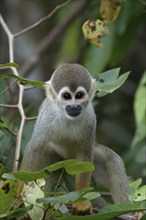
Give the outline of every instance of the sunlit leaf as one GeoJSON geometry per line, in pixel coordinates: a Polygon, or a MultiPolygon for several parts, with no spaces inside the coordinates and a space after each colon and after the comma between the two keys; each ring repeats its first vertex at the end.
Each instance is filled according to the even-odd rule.
{"type": "Polygon", "coordinates": [[[146,185],[144,185],[142,186],[135,191],[133,195],[133,200],[136,201],[141,201],[146,200],[146,185]]]}
{"type": "Polygon", "coordinates": [[[101,37],[105,36],[109,34],[109,32],[108,28],[103,21],[100,20],[92,21],[89,20],[85,22],[82,27],[83,32],[85,39],[87,39],[93,44],[100,48],[103,46],[101,42],[100,41],[101,37]]]}
{"type": "Polygon", "coordinates": [[[121,0],[101,0],[100,9],[100,14],[102,18],[103,18],[106,23],[108,23],[112,22],[117,19],[118,16],[121,8],[121,0]]]}
{"type": "Polygon", "coordinates": [[[141,184],[142,182],[142,178],[138,178],[138,179],[130,183],[129,185],[131,193],[132,194],[136,191],[141,184]]]}
{"type": "Polygon", "coordinates": [[[26,207],[30,205],[31,204],[33,204],[33,209],[31,209],[28,213],[31,218],[32,219],[36,219],[41,220],[43,216],[44,212],[42,208],[43,208],[43,204],[37,205],[36,200],[37,198],[42,197],[44,196],[44,192],[41,189],[41,187],[45,185],[45,180],[43,179],[38,179],[40,180],[36,180],[36,182],[34,182],[24,183],[23,190],[21,194],[21,196],[23,200],[26,207]]]}

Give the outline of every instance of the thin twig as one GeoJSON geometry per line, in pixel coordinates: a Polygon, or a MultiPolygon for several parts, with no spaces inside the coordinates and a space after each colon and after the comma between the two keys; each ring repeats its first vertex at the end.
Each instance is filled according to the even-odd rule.
{"type": "Polygon", "coordinates": [[[14,160],[13,169],[14,171],[18,169],[18,165],[20,156],[20,150],[21,146],[22,136],[23,131],[26,118],[23,107],[23,100],[24,90],[24,86],[20,84],[19,85],[19,93],[18,108],[19,111],[21,116],[21,121],[18,133],[16,140],[16,145],[15,156],[14,160]]]}
{"type": "Polygon", "coordinates": [[[64,173],[64,169],[63,169],[56,184],[54,189],[53,194],[55,194],[55,192],[56,192],[62,178],[64,173]]]}
{"type": "Polygon", "coordinates": [[[37,118],[37,116],[33,116],[35,117],[26,117],[27,122],[28,121],[32,120],[36,120],[37,118]]]}
{"type": "MultiPolygon", "coordinates": [[[[18,166],[18,164],[20,156],[20,150],[22,138],[22,135],[25,122],[25,115],[23,107],[23,102],[24,86],[22,85],[18,82],[19,90],[19,97],[17,106],[20,114],[21,116],[21,121],[18,133],[16,137],[16,143],[15,156],[13,165],[13,169],[14,171],[17,170],[18,166]]],[[[6,33],[8,37],[9,49],[9,62],[14,62],[14,36],[11,32],[6,23],[1,15],[0,16],[0,21],[4,30],[6,33]]],[[[11,68],[12,72],[16,75],[19,76],[19,74],[16,68],[12,67],[11,68]]]]}
{"type": "Polygon", "coordinates": [[[9,104],[11,105],[7,104],[0,104],[0,107],[9,108],[17,108],[19,106],[16,104],[17,105],[13,105],[9,104]]]}
{"type": "Polygon", "coordinates": [[[6,91],[10,89],[10,87],[11,87],[16,84],[18,80],[14,80],[14,82],[10,83],[8,87],[1,92],[0,91],[0,95],[1,95],[6,92],[6,91]]]}
{"type": "Polygon", "coordinates": [[[38,27],[40,25],[46,20],[52,17],[52,15],[53,15],[61,8],[67,5],[70,1],[71,0],[67,0],[67,1],[59,5],[58,5],[54,8],[55,9],[50,12],[52,13],[50,13],[46,16],[42,18],[38,21],[32,25],[26,28],[21,31],[16,33],[15,35],[14,33],[14,37],[17,37],[35,28],[36,27],[38,27]]]}
{"type": "Polygon", "coordinates": [[[41,56],[46,52],[44,51],[48,51],[48,49],[59,37],[60,39],[61,34],[65,33],[65,31],[70,23],[74,21],[81,13],[84,9],[88,1],[89,0],[80,0],[78,4],[76,6],[63,21],[56,25],[52,31],[41,41],[35,53],[30,57],[28,59],[20,69],[20,71],[22,74],[22,76],[27,76],[27,75],[35,66],[39,61],[41,56]]]}

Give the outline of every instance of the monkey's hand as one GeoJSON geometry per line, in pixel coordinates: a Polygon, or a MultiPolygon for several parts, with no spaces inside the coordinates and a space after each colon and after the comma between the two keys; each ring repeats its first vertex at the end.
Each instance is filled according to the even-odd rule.
{"type": "Polygon", "coordinates": [[[72,209],[72,213],[75,215],[87,215],[92,213],[92,205],[90,201],[82,201],[84,202],[75,203],[73,204],[72,209]]]}

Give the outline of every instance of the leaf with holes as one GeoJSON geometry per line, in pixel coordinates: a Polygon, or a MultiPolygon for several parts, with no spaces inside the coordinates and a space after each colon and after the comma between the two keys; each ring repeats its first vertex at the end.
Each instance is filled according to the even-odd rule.
{"type": "Polygon", "coordinates": [[[120,68],[115,68],[117,69],[112,69],[98,75],[97,84],[96,82],[97,90],[97,96],[99,97],[109,94],[107,93],[111,93],[113,92],[117,89],[125,82],[128,77],[130,73],[131,72],[127,72],[119,76],[120,68]]]}

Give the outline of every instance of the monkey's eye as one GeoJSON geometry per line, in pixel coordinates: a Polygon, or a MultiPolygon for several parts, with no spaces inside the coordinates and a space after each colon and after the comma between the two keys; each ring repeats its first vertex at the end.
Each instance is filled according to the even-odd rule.
{"type": "Polygon", "coordinates": [[[77,99],[81,99],[84,95],[84,93],[82,92],[78,92],[75,97],[77,99]]]}
{"type": "Polygon", "coordinates": [[[63,98],[66,100],[72,99],[71,98],[71,97],[70,93],[66,92],[63,94],[63,98]]]}

